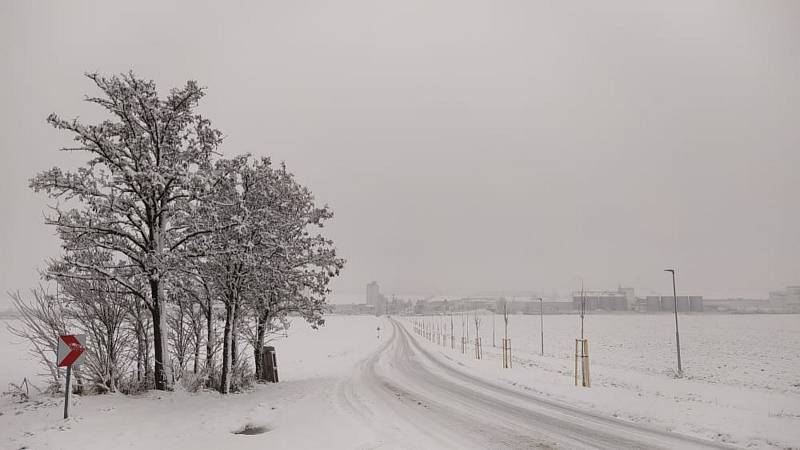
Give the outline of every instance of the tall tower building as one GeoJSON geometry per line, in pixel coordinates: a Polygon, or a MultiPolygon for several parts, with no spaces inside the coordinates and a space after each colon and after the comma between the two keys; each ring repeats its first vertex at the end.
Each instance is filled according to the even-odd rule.
{"type": "Polygon", "coordinates": [[[380,293],[380,288],[377,282],[373,281],[366,285],[366,303],[377,307],[379,303],[381,294],[380,293]]]}

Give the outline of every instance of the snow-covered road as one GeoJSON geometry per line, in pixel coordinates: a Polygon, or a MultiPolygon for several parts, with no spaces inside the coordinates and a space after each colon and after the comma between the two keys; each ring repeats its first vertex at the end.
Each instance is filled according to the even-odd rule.
{"type": "Polygon", "coordinates": [[[351,375],[338,383],[336,397],[338,407],[361,420],[374,434],[374,439],[363,447],[372,448],[551,448],[722,448],[718,444],[597,415],[532,395],[509,386],[503,386],[472,375],[443,361],[419,344],[400,322],[391,319],[390,332],[384,337],[385,342],[357,366],[351,375]]]}

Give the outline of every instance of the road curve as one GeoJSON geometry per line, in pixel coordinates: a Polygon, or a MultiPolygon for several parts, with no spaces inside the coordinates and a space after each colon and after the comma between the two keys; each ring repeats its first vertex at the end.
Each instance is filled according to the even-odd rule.
{"type": "Polygon", "coordinates": [[[373,430],[375,439],[364,448],[432,448],[483,449],[506,448],[690,449],[731,448],[717,443],[655,429],[588,412],[476,377],[443,362],[417,342],[400,322],[392,319],[390,332],[381,346],[358,365],[350,377],[339,383],[336,396],[339,406],[357,417],[373,430]]]}

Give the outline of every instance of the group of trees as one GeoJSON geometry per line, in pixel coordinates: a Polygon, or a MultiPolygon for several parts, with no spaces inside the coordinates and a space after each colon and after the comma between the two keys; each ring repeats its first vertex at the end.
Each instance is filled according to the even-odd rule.
{"type": "MultiPolygon", "coordinates": [[[[260,353],[271,334],[285,332],[290,314],[302,317],[315,327],[323,324],[329,282],[342,268],[345,261],[337,256],[333,242],[317,232],[333,215],[328,206],[316,206],[312,192],[298,183],[284,165],[246,155],[223,159],[218,151],[223,135],[195,110],[205,91],[192,81],[161,99],[154,83],[129,74],[109,77],[88,75],[103,94],[86,100],[105,109],[111,118],[93,126],[51,115],[48,120],[55,128],[71,132],[78,145],[63,150],[85,152],[91,158],[75,172],[52,168],[33,177],[31,187],[58,201],[45,221],[56,228],[64,249],[61,257],[48,263],[44,276],[58,285],[55,293],[36,290],[32,299],[13,296],[24,322],[15,332],[34,341],[33,349],[49,364],[58,333],[80,330],[90,339],[89,361],[80,375],[102,389],[116,390],[121,383],[166,390],[186,374],[226,394],[236,387],[237,377],[245,376],[244,348],[253,347],[256,377],[262,373],[260,353]]],[[[52,375],[57,378],[58,371],[50,365],[52,375]]]]}

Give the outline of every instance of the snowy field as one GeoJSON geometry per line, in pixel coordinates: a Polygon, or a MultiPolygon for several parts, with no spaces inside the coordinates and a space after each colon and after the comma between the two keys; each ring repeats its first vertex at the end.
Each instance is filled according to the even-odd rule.
{"type": "MultiPolygon", "coordinates": [[[[435,346],[441,356],[490,378],[501,379],[535,392],[617,417],[745,447],[764,448],[800,448],[800,315],[681,315],[679,319],[684,377],[676,378],[674,315],[607,314],[587,315],[584,324],[585,336],[589,339],[592,389],[574,388],[574,339],[580,335],[580,320],[578,315],[544,315],[545,355],[541,357],[540,316],[509,315],[509,330],[515,367],[511,370],[501,369],[500,346],[504,323],[501,315],[494,316],[496,349],[492,347],[492,314],[483,315],[480,327],[485,360],[474,361],[474,344],[465,356],[461,354],[457,343],[455,350],[435,346]]],[[[460,339],[462,323],[455,315],[455,336],[460,339]]],[[[469,337],[475,337],[475,323],[470,319],[469,337]]],[[[435,318],[449,329],[449,318],[435,318]]]]}
{"type": "MultiPolygon", "coordinates": [[[[788,393],[800,394],[800,315],[695,315],[679,315],[683,370],[687,379],[788,393]]],[[[676,369],[674,316],[669,314],[651,315],[632,314],[610,315],[586,315],[584,323],[585,338],[589,339],[592,366],[607,367],[650,375],[674,376],[676,369]]],[[[580,336],[580,318],[576,315],[544,316],[545,340],[545,355],[549,358],[566,361],[563,367],[573,364],[574,339],[580,336]]],[[[520,357],[539,356],[541,348],[539,316],[518,315],[509,317],[509,336],[520,357]]],[[[492,344],[492,314],[483,315],[480,327],[483,345],[492,344]]],[[[496,315],[496,344],[499,348],[504,326],[502,315],[496,315]]],[[[456,336],[460,336],[461,326],[456,316],[455,323],[456,336]]],[[[474,323],[470,322],[470,335],[474,337],[474,323]]],[[[449,327],[449,318],[444,324],[449,327]]]]}
{"type": "MultiPolygon", "coordinates": [[[[439,448],[436,429],[458,440],[458,422],[435,424],[437,402],[446,405],[441,389],[448,389],[446,382],[434,391],[428,381],[445,380],[429,377],[444,371],[400,339],[388,318],[329,316],[325,327],[316,331],[297,321],[286,338],[276,342],[281,383],[225,397],[213,392],[152,392],[138,396],[108,395],[75,398],[71,420],[61,420],[64,399],[40,396],[28,403],[16,403],[7,395],[0,399],[0,448],[56,449],[165,448],[217,449],[222,448],[439,448]],[[255,435],[233,434],[247,426],[264,433],[255,435]],[[381,325],[381,338],[376,337],[376,325],[381,325]]],[[[498,348],[492,348],[491,315],[486,315],[481,325],[484,360],[428,341],[414,334],[409,317],[400,320],[413,340],[437,360],[461,372],[525,393],[657,430],[672,431],[741,448],[800,448],[800,316],[749,316],[685,315],[680,318],[685,377],[674,377],[674,319],[668,315],[587,315],[585,331],[591,343],[592,388],[585,389],[572,386],[574,336],[580,331],[577,316],[545,316],[545,357],[539,356],[539,316],[510,316],[509,332],[514,350],[514,368],[502,370],[498,348]]],[[[6,363],[0,366],[0,382],[5,386],[37,372],[37,364],[26,356],[23,345],[9,335],[3,320],[0,324],[0,355],[6,363]]],[[[496,345],[502,336],[502,319],[496,316],[496,345]]],[[[460,337],[460,322],[456,316],[456,336],[460,337]]],[[[469,333],[474,339],[474,322],[469,333]]]]}

